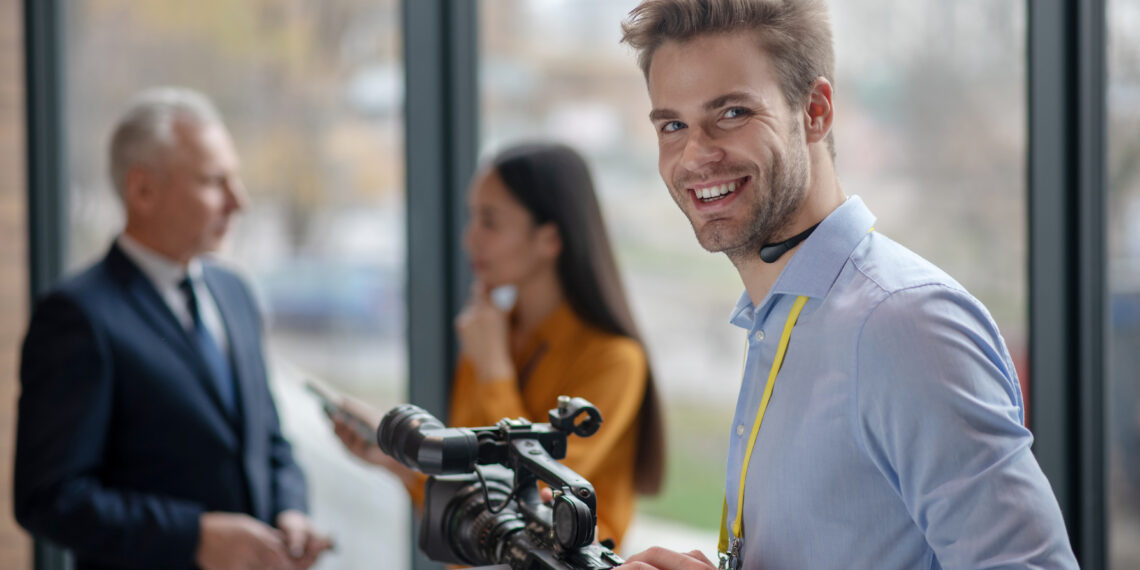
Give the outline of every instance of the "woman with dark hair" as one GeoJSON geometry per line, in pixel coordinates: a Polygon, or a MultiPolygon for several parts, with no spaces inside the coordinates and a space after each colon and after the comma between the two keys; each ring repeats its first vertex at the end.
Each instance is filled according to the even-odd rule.
{"type": "MultiPolygon", "coordinates": [[[[598,407],[604,419],[601,430],[589,438],[569,438],[565,464],[592,482],[598,494],[598,538],[611,538],[619,543],[632,517],[635,494],[656,494],[662,483],[664,447],[661,412],[651,372],[624,293],[587,166],[581,156],[567,146],[543,143],[518,145],[499,153],[473,180],[468,196],[469,220],[462,240],[476,275],[470,299],[455,323],[462,350],[453,382],[448,426],[488,426],[507,416],[546,422],[546,412],[556,406],[559,394],[585,398],[598,407]],[[492,299],[494,291],[514,290],[513,308],[501,308],[492,299]]],[[[418,504],[423,479],[354,434],[345,422],[337,421],[337,434],[355,454],[402,477],[418,504]]]]}

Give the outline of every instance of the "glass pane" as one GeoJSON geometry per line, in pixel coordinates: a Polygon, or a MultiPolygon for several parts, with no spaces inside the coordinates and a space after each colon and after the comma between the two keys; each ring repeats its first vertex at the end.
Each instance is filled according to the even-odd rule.
{"type": "MultiPolygon", "coordinates": [[[[628,291],[666,403],[670,456],[665,493],[639,504],[639,513],[622,547],[627,554],[652,543],[714,551],[723,493],[726,441],[739,382],[744,340],[726,320],[743,286],[727,259],[701,250],[686,219],[675,207],[657,173],[656,137],[647,117],[650,103],[632,51],[619,43],[621,21],[637,0],[498,0],[481,4],[481,122],[483,155],[521,138],[562,140],[584,152],[591,164],[628,291]]],[[[996,318],[1025,381],[1026,332],[1025,123],[1025,3],[1017,0],[832,1],[838,68],[836,86],[838,168],[846,193],[861,195],[878,217],[877,229],[940,265],[984,302],[996,318]]]]}
{"type": "Polygon", "coordinates": [[[1108,53],[1108,215],[1108,275],[1110,294],[1108,361],[1108,490],[1110,567],[1117,569],[1140,568],[1140,479],[1140,350],[1140,260],[1140,41],[1135,32],[1140,26],[1140,0],[1111,0],[1107,3],[1108,53]]]}
{"type": "Polygon", "coordinates": [[[376,469],[363,467],[344,452],[315,400],[300,388],[309,376],[385,409],[407,398],[403,289],[405,265],[404,220],[403,76],[398,0],[178,1],[85,0],[66,3],[66,94],[70,177],[70,268],[99,259],[122,226],[121,208],[105,168],[109,133],[128,98],[152,85],[177,84],[198,89],[215,99],[235,140],[252,206],[238,218],[221,258],[246,273],[266,310],[271,381],[285,433],[309,479],[311,510],[316,523],[335,538],[338,549],[321,560],[320,568],[407,567],[409,504],[401,484],[376,469]]]}
{"type": "Polygon", "coordinates": [[[879,219],[875,227],[942,268],[982,301],[994,317],[1013,357],[1027,403],[1030,383],[1027,346],[1026,105],[1026,3],[1014,0],[917,1],[903,0],[880,1],[830,2],[836,32],[838,125],[836,129],[839,177],[847,194],[862,195],[879,219]]]}

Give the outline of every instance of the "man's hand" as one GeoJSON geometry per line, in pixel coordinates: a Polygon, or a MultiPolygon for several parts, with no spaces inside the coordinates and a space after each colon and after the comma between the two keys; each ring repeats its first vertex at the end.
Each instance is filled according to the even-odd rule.
{"type": "Polygon", "coordinates": [[[205,570],[294,570],[293,561],[288,554],[283,537],[279,531],[248,515],[235,513],[209,512],[199,516],[200,536],[195,558],[198,565],[205,570]]]}
{"type": "Polygon", "coordinates": [[[696,550],[686,553],[679,553],[660,547],[654,547],[630,557],[626,561],[621,567],[637,570],[715,570],[716,566],[700,551],[696,550]]]}
{"type": "Polygon", "coordinates": [[[293,568],[300,570],[305,570],[313,565],[321,553],[331,549],[333,545],[330,539],[314,530],[308,517],[302,512],[295,510],[287,510],[280,513],[276,520],[277,527],[282,533],[287,551],[292,558],[293,568]]]}

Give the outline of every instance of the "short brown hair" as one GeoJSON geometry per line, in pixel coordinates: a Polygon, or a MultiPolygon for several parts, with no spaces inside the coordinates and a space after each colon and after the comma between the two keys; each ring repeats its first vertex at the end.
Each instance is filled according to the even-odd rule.
{"type": "MultiPolygon", "coordinates": [[[[781,89],[789,105],[795,107],[803,104],[816,78],[823,77],[834,85],[834,52],[831,27],[827,9],[823,0],[645,0],[631,11],[622,25],[623,41],[638,51],[638,63],[647,78],[654,53],[665,41],[684,42],[700,35],[729,33],[743,30],[754,32],[760,48],[769,55],[781,81],[781,89]]],[[[834,146],[830,132],[827,143],[834,157],[834,146]]]]}

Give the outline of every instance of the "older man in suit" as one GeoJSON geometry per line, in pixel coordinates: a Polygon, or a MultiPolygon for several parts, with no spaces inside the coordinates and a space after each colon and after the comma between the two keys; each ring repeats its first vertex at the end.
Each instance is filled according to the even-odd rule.
{"type": "Polygon", "coordinates": [[[201,256],[218,248],[233,217],[248,201],[238,176],[238,157],[224,123],[207,97],[183,88],[160,88],[141,93],[117,125],[111,143],[111,174],[126,210],[126,226],[102,260],[61,284],[36,305],[23,348],[14,490],[16,518],[29,531],[73,549],[79,569],[140,568],[308,568],[330,542],[314,530],[306,514],[305,480],[282,433],[267,383],[260,314],[248,287],[233,273],[201,256]]]}

